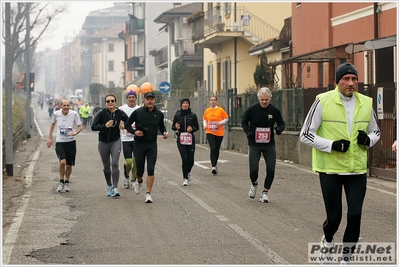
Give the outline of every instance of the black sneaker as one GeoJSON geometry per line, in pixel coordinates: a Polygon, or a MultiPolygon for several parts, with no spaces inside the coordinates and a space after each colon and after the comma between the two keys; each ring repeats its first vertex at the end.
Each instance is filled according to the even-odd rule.
{"type": "Polygon", "coordinates": [[[212,167],[212,174],[216,175],[217,173],[217,167],[212,167]]]}

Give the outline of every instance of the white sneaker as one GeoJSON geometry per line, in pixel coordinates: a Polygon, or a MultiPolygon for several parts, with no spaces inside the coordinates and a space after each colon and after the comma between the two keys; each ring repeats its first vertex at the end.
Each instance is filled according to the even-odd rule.
{"type": "Polygon", "coordinates": [[[188,173],[187,177],[188,181],[191,181],[191,173],[188,173]]]}
{"type": "Polygon", "coordinates": [[[114,187],[112,192],[112,196],[120,196],[120,194],[117,188],[115,187],[114,187]]]}
{"type": "Polygon", "coordinates": [[[60,192],[62,191],[64,187],[64,183],[60,182],[59,187],[58,185],[57,191],[60,192]]]}
{"type": "Polygon", "coordinates": [[[69,187],[69,183],[65,183],[64,186],[64,190],[67,192],[69,192],[70,188],[69,187]]]}
{"type": "Polygon", "coordinates": [[[332,261],[330,249],[334,247],[334,240],[331,240],[333,241],[329,243],[325,240],[325,236],[323,235],[321,239],[321,247],[319,259],[319,262],[321,265],[332,264],[332,261]]]}
{"type": "Polygon", "coordinates": [[[267,192],[263,191],[261,196],[260,198],[260,202],[264,203],[268,203],[270,202],[268,196],[267,197],[267,192]]]}
{"type": "Polygon", "coordinates": [[[124,178],[124,180],[123,184],[124,188],[128,189],[129,187],[129,179],[128,178],[124,178]]]}
{"type": "Polygon", "coordinates": [[[137,180],[137,178],[134,184],[134,190],[136,194],[140,194],[141,190],[141,184],[143,183],[139,183],[137,180]]]}
{"type": "Polygon", "coordinates": [[[183,184],[183,186],[187,186],[188,184],[188,179],[184,179],[182,186],[183,184]]]}
{"type": "Polygon", "coordinates": [[[135,186],[136,180],[131,180],[130,183],[130,189],[134,190],[135,188],[135,186]]]}
{"type": "Polygon", "coordinates": [[[249,196],[250,198],[254,198],[256,194],[257,185],[253,185],[251,182],[251,186],[249,192],[249,196]]]}
{"type": "Polygon", "coordinates": [[[153,203],[153,200],[150,194],[151,193],[146,193],[145,199],[145,203],[153,203]]]}

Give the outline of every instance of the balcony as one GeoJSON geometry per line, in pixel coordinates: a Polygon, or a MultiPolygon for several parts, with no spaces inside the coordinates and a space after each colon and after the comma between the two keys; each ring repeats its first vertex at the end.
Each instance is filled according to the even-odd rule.
{"type": "Polygon", "coordinates": [[[144,57],[142,56],[138,57],[137,55],[136,57],[132,57],[127,60],[127,70],[129,71],[133,71],[144,70],[144,57]]]}
{"type": "Polygon", "coordinates": [[[125,22],[124,30],[123,31],[120,35],[120,38],[125,39],[128,37],[132,36],[130,35],[135,35],[144,34],[145,24],[145,20],[143,19],[139,19],[132,15],[130,15],[130,20],[125,22]]]}
{"type": "Polygon", "coordinates": [[[193,44],[194,43],[190,40],[177,40],[175,44],[175,57],[179,57],[187,66],[194,67],[202,67],[203,49],[198,46],[193,44]]]}
{"type": "Polygon", "coordinates": [[[192,26],[192,40],[195,44],[199,44],[205,48],[209,48],[214,53],[220,52],[221,46],[222,43],[236,38],[241,38],[253,45],[255,45],[263,41],[274,38],[278,38],[280,31],[276,29],[258,17],[251,13],[244,7],[231,8],[228,13],[222,7],[216,7],[205,12],[203,18],[199,17],[195,20],[190,21],[190,25],[192,26]]]}
{"type": "Polygon", "coordinates": [[[149,51],[151,52],[150,54],[154,56],[154,60],[155,64],[156,67],[161,69],[169,67],[168,66],[168,48],[167,46],[160,49],[161,50],[153,51],[149,51]]]}

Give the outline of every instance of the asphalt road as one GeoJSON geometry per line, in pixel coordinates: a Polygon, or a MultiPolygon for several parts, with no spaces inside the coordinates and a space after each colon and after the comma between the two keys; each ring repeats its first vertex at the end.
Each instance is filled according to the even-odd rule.
{"type": "MultiPolygon", "coordinates": [[[[3,229],[3,264],[33,265],[46,264],[62,265],[66,264],[93,265],[112,264],[175,265],[179,264],[214,265],[237,265],[308,264],[308,243],[319,242],[322,234],[321,228],[325,215],[317,174],[313,173],[309,167],[278,161],[275,180],[269,194],[270,203],[259,203],[260,185],[255,200],[248,197],[250,182],[248,174],[248,158],[246,154],[222,150],[220,155],[219,172],[216,176],[211,174],[208,145],[197,145],[195,157],[196,163],[192,171],[192,180],[187,187],[183,187],[180,156],[173,138],[158,140],[158,157],[155,173],[155,182],[152,192],[154,203],[144,203],[144,192],[138,195],[132,190],[123,188],[123,153],[120,157],[121,180],[119,184],[120,198],[105,197],[106,185],[103,175],[101,160],[97,150],[98,134],[88,129],[77,136],[77,162],[71,175],[70,192],[57,193],[56,189],[58,184],[58,162],[54,149],[45,147],[50,121],[46,110],[36,109],[36,122],[39,127],[33,134],[43,134],[25,169],[25,193],[19,197],[18,207],[8,227],[3,229]]],[[[397,216],[396,182],[382,180],[370,177],[364,207],[360,242],[396,242],[397,216]]],[[[335,239],[341,243],[346,219],[345,210],[342,222],[335,239]]],[[[265,165],[262,159],[260,165],[260,184],[264,181],[265,165]]]]}

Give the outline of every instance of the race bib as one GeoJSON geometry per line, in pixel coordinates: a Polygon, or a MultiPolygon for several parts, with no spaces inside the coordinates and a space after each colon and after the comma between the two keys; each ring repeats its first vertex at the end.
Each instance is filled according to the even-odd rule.
{"type": "Polygon", "coordinates": [[[215,132],[219,130],[219,124],[218,126],[217,122],[209,122],[209,123],[208,127],[210,131],[215,132]]]}
{"type": "Polygon", "coordinates": [[[180,133],[180,144],[185,145],[192,145],[192,134],[188,132],[182,132],[184,133],[180,133]]]}
{"type": "Polygon", "coordinates": [[[258,143],[269,143],[270,141],[270,135],[271,131],[270,127],[265,128],[261,128],[257,127],[255,131],[255,142],[258,143]]]}
{"type": "Polygon", "coordinates": [[[60,135],[65,137],[69,137],[68,132],[72,131],[73,130],[72,127],[65,125],[60,125],[59,127],[60,135]]]}

